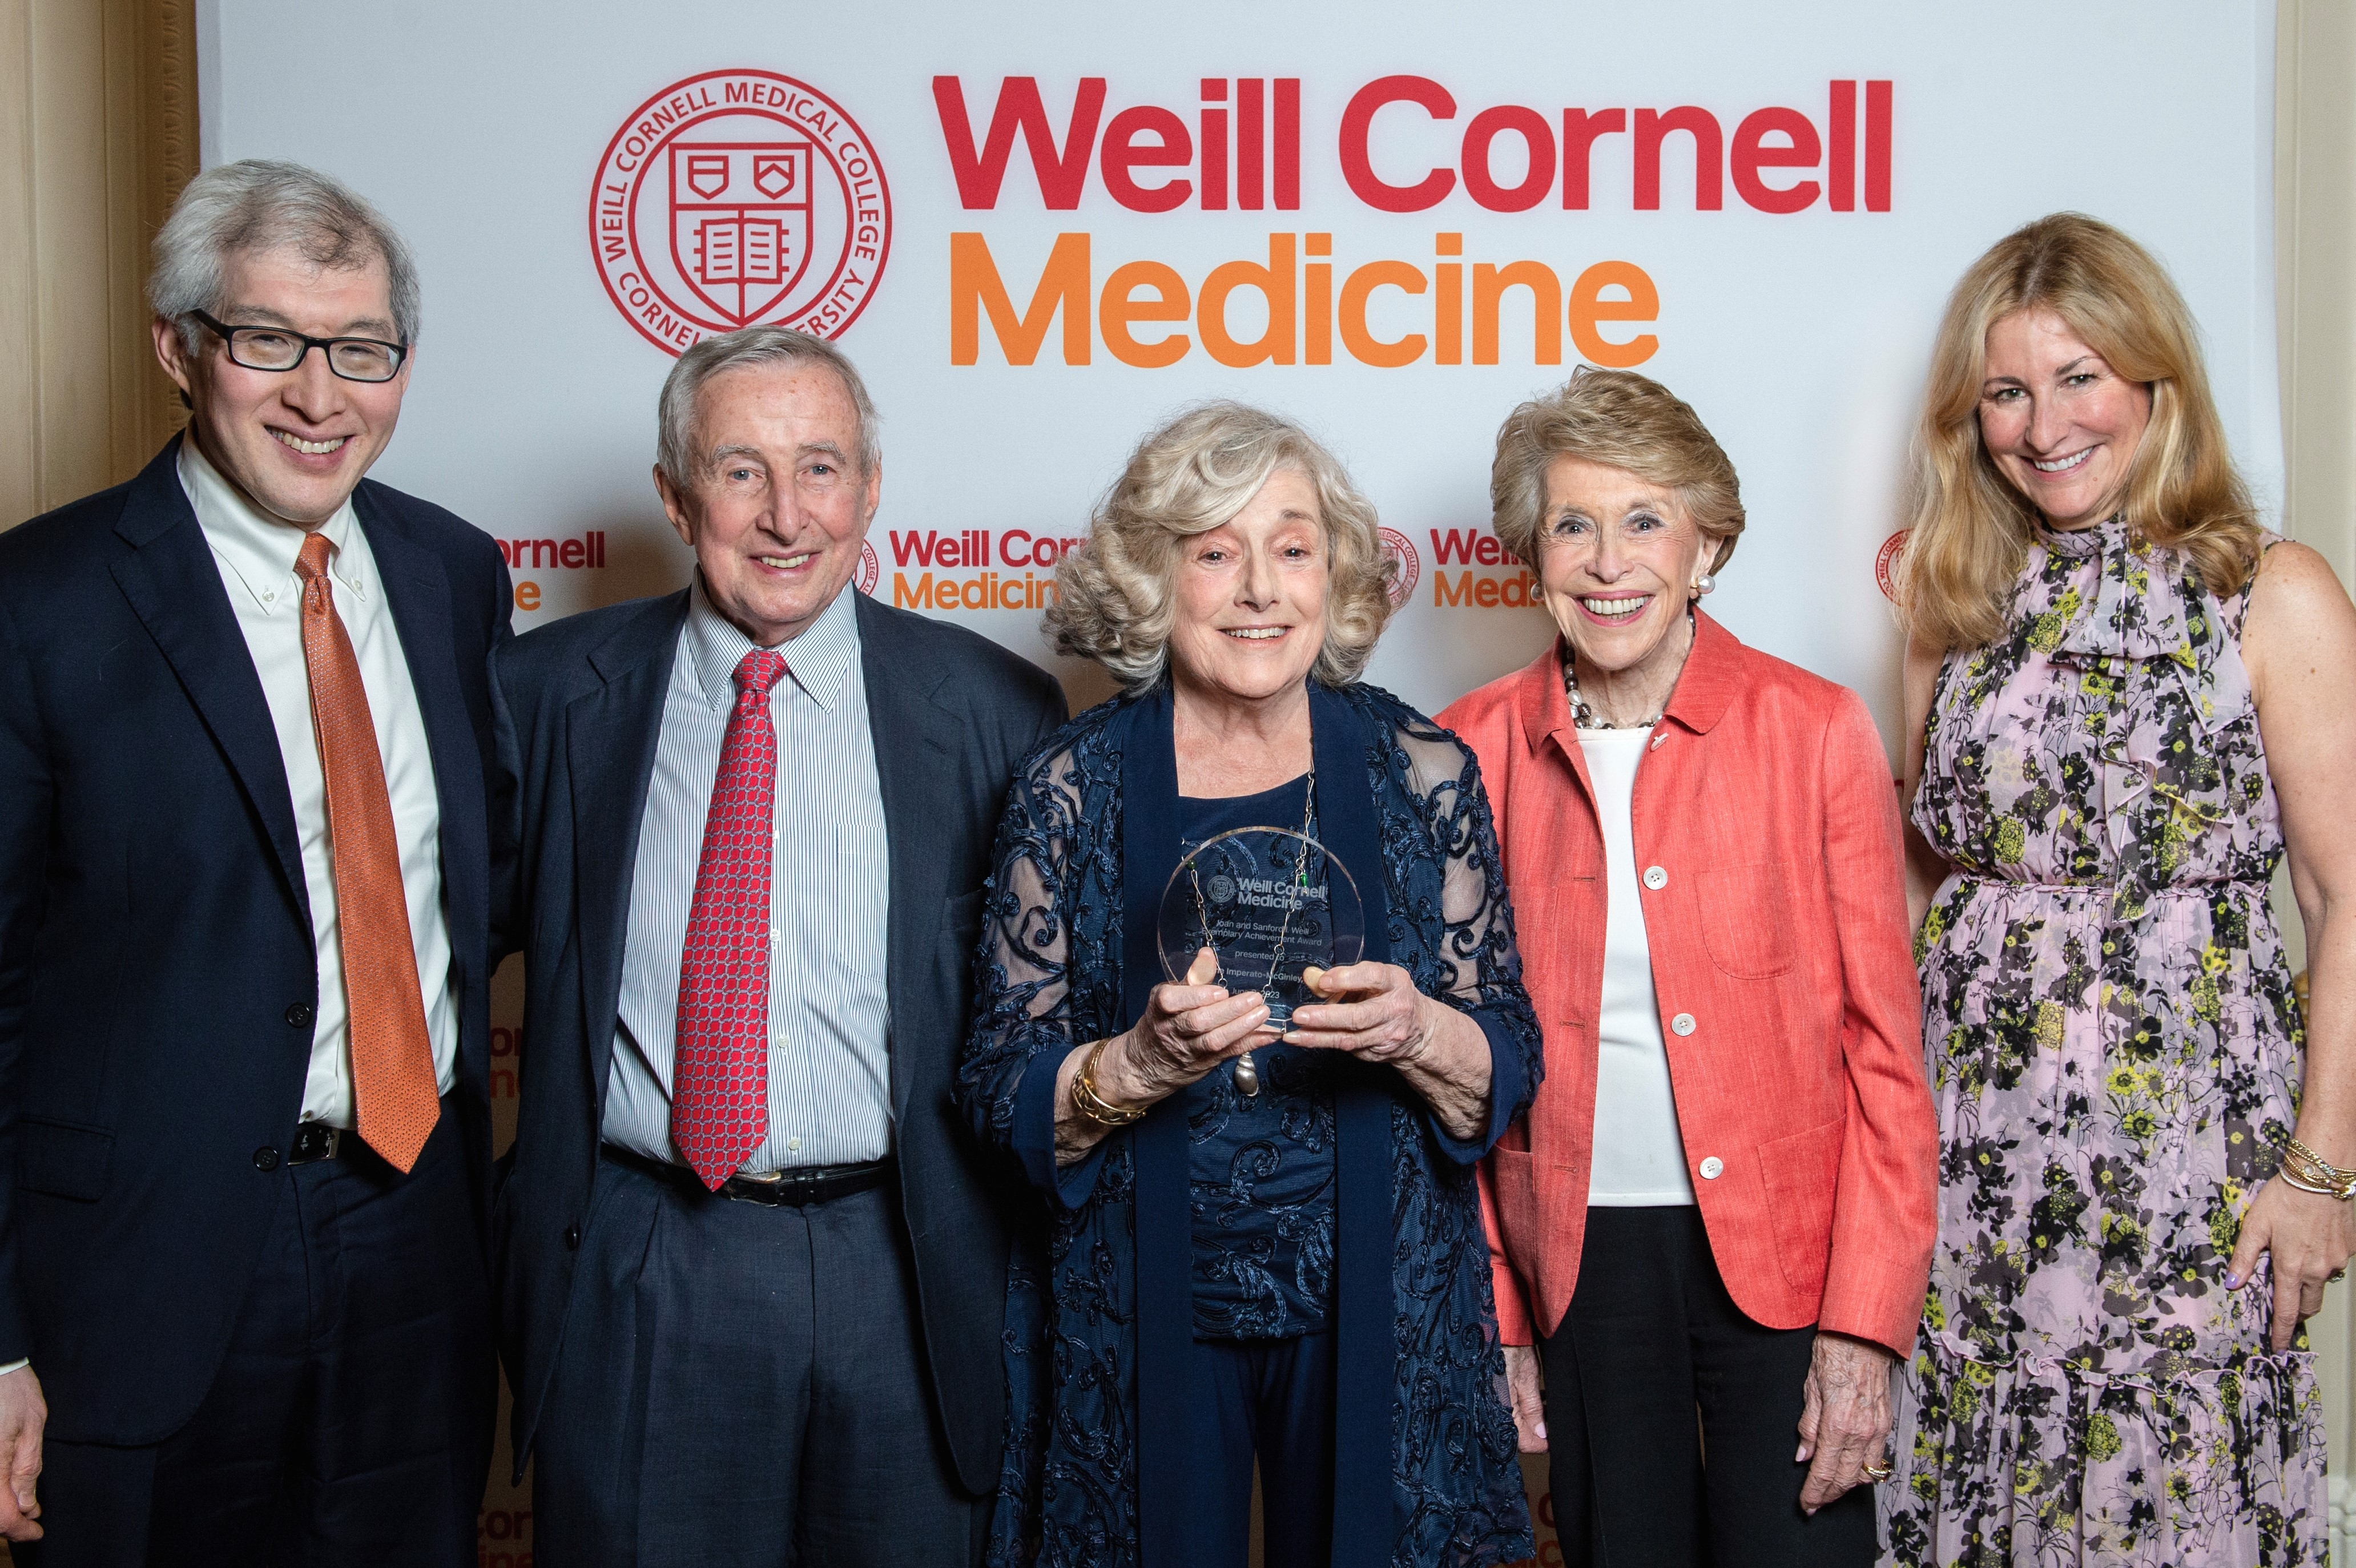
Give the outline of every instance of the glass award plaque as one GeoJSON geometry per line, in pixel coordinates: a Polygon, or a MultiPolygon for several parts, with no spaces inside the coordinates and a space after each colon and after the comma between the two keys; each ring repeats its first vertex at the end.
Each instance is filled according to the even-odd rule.
{"type": "MultiPolygon", "coordinates": [[[[1183,984],[1199,951],[1209,947],[1218,962],[1215,982],[1233,993],[1259,992],[1269,1007],[1269,1029],[1285,1030],[1296,1008],[1318,1000],[1302,977],[1306,969],[1329,969],[1359,961],[1365,942],[1365,911],[1352,874],[1321,842],[1299,830],[1248,827],[1212,837],[1182,859],[1164,891],[1158,920],[1159,952],[1167,978],[1183,984]]],[[[1236,1086],[1246,1094],[1258,1093],[1257,1070],[1248,1052],[1236,1059],[1236,1086]]]]}

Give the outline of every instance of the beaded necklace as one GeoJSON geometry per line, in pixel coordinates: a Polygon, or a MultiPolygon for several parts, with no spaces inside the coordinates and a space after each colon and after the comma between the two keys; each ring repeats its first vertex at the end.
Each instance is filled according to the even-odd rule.
{"type": "MultiPolygon", "coordinates": [[[[1575,675],[1576,650],[1568,650],[1563,667],[1566,693],[1576,728],[1586,730],[1633,730],[1648,728],[1659,720],[1665,709],[1665,699],[1663,707],[1643,720],[1625,724],[1614,724],[1600,720],[1581,694],[1575,675]]],[[[1687,618],[1689,635],[1688,658],[1691,651],[1691,638],[1697,635],[1692,606],[1687,604],[1687,618]]]]}

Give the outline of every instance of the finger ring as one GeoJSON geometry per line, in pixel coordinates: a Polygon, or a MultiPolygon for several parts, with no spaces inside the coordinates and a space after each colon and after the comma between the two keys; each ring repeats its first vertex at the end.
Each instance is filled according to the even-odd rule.
{"type": "Polygon", "coordinates": [[[2344,1279],[2347,1274],[2347,1268],[2343,1266],[2335,1270],[2328,1276],[2327,1283],[2336,1283],[2344,1279]]]}
{"type": "Polygon", "coordinates": [[[1894,1472],[1894,1467],[1890,1465],[1877,1466],[1869,1464],[1861,1467],[1861,1472],[1869,1479],[1877,1483],[1886,1481],[1890,1478],[1894,1472]]]}

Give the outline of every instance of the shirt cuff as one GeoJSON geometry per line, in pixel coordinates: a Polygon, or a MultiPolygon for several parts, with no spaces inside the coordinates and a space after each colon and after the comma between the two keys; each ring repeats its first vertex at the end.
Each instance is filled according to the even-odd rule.
{"type": "Polygon", "coordinates": [[[1489,1044],[1491,1058],[1491,1083],[1487,1125],[1473,1140],[1453,1137],[1427,1104],[1424,1116],[1442,1151],[1458,1165],[1476,1164],[1501,1137],[1523,1099],[1525,1086],[1521,1055],[1509,1028],[1484,1011],[1467,1010],[1465,1014],[1480,1027],[1489,1044]]]}
{"type": "Polygon", "coordinates": [[[0,1365],[0,1376],[5,1376],[15,1371],[27,1369],[31,1364],[28,1357],[0,1365]]]}
{"type": "Polygon", "coordinates": [[[1064,1057],[1051,1046],[1032,1058],[1017,1093],[1012,1128],[1014,1151],[1033,1185],[1067,1211],[1083,1207],[1092,1193],[1110,1137],[1100,1139],[1084,1157],[1067,1166],[1059,1166],[1055,1154],[1056,1084],[1064,1057]]]}

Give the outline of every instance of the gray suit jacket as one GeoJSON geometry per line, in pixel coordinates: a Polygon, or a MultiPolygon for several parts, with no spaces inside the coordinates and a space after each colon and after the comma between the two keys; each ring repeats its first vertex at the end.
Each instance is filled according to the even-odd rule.
{"type": "MultiPolygon", "coordinates": [[[[688,598],[686,592],[578,614],[516,639],[492,659],[492,700],[499,761],[492,816],[515,856],[494,869],[494,921],[528,959],[528,984],[518,1140],[504,1164],[491,1218],[504,1356],[514,1394],[513,1450],[520,1476],[562,1342],[593,1178],[613,1043],[635,860],[662,710],[688,598]]],[[[1067,706],[1052,677],[975,634],[858,596],[859,632],[889,844],[889,1046],[900,1202],[914,1255],[932,1390],[962,1486],[980,1496],[997,1486],[1004,1398],[1000,1356],[1011,1208],[1021,1200],[1020,1178],[974,1144],[950,1098],[967,1024],[983,885],[1006,788],[1021,759],[1064,721],[1067,706]]]]}

